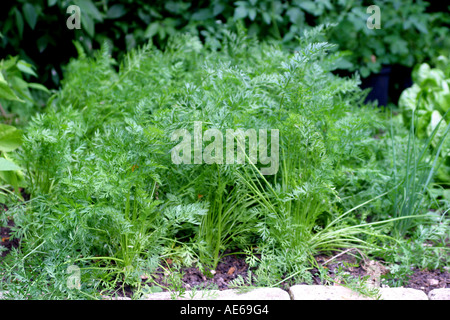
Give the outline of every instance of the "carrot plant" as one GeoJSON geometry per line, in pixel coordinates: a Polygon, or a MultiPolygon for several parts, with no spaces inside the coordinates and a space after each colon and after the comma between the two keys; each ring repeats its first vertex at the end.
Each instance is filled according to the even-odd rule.
{"type": "Polygon", "coordinates": [[[287,52],[274,44],[258,43],[239,28],[236,34],[224,29],[214,46],[203,45],[197,37],[187,34],[173,36],[162,51],[149,44],[132,52],[119,64],[111,58],[108,46],[104,45],[94,59],[88,58],[78,45],[79,57],[67,66],[62,88],[48,102],[45,111],[32,119],[24,133],[24,142],[16,157],[23,170],[26,189],[31,195],[29,203],[11,209],[16,226],[13,234],[21,239],[21,249],[13,255],[19,259],[21,269],[15,272],[13,262],[7,262],[9,284],[18,290],[23,287],[13,285],[15,279],[29,277],[36,267],[27,267],[27,261],[38,261],[49,266],[39,279],[50,279],[56,289],[54,296],[96,298],[100,289],[107,293],[128,285],[140,292],[142,281],[160,265],[166,268],[169,260],[178,267],[196,265],[206,271],[215,269],[223,255],[246,252],[257,270],[256,276],[261,284],[275,285],[285,277],[309,281],[307,270],[314,263],[314,254],[351,246],[373,252],[391,240],[388,227],[395,221],[414,217],[374,217],[372,222],[366,222],[367,210],[383,211],[379,201],[392,205],[386,194],[393,187],[388,165],[390,155],[386,137],[374,138],[384,123],[379,114],[363,105],[364,95],[358,88],[359,77],[341,78],[332,73],[341,55],[332,44],[314,41],[323,29],[312,30],[299,40],[297,52],[287,52]],[[252,161],[251,139],[233,138],[232,154],[244,150],[243,162],[236,156],[231,163],[215,148],[213,164],[203,161],[213,142],[217,144],[230,131],[279,132],[279,142],[271,135],[258,137],[257,161],[252,161]],[[183,157],[202,161],[176,164],[172,157],[180,142],[172,137],[175,130],[192,136],[199,129],[201,136],[213,128],[217,135],[199,142],[187,141],[200,149],[187,148],[183,157]],[[81,274],[81,291],[67,287],[64,272],[71,265],[79,266],[81,274]],[[267,175],[267,159],[278,153],[276,170],[267,175]]]}

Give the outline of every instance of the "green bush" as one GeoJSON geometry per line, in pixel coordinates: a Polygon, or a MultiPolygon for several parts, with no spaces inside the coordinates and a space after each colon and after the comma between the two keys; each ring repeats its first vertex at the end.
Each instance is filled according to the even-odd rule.
{"type": "Polygon", "coordinates": [[[38,67],[41,82],[49,86],[58,86],[62,72],[61,67],[77,54],[71,42],[79,41],[90,56],[105,40],[111,43],[114,58],[121,60],[123,52],[136,48],[151,40],[158,48],[164,48],[170,36],[181,31],[198,35],[202,42],[221,42],[219,30],[226,24],[231,29],[236,21],[241,21],[248,30],[249,35],[264,40],[275,39],[291,50],[296,50],[296,40],[304,31],[321,24],[332,23],[337,25],[335,29],[326,39],[330,42],[339,44],[339,48],[349,55],[338,67],[352,72],[358,70],[363,77],[379,72],[382,64],[397,64],[409,66],[429,60],[448,45],[447,29],[449,21],[447,12],[427,12],[427,2],[420,0],[381,0],[373,2],[349,0],[337,1],[319,1],[301,0],[289,2],[278,0],[263,0],[229,1],[221,0],[192,2],[183,0],[154,2],[123,0],[96,1],[92,0],[38,0],[33,2],[20,0],[3,3],[0,15],[3,22],[0,32],[3,36],[0,46],[7,54],[16,55],[38,67]],[[374,4],[381,8],[382,29],[368,30],[366,22],[370,15],[366,11],[367,7],[374,4]],[[81,30],[66,28],[66,21],[71,14],[66,12],[69,5],[78,5],[81,11],[81,30]]]}
{"type": "Polygon", "coordinates": [[[358,71],[364,78],[373,73],[378,73],[384,65],[399,65],[411,67],[420,62],[427,61],[438,55],[440,51],[448,47],[448,40],[445,34],[446,25],[449,21],[447,13],[441,12],[427,12],[428,2],[420,0],[399,0],[359,1],[350,0],[346,1],[339,1],[327,15],[320,17],[320,21],[325,21],[337,23],[336,28],[332,30],[329,41],[339,45],[339,49],[347,52],[348,55],[342,66],[351,71],[358,71]],[[368,29],[366,22],[371,14],[366,11],[369,5],[375,5],[380,8],[381,28],[368,29]]]}

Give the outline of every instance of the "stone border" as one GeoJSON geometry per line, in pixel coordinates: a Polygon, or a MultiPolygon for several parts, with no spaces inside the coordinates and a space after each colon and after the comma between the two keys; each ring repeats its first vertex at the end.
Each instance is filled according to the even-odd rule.
{"type": "MultiPolygon", "coordinates": [[[[364,296],[345,287],[341,286],[305,285],[293,285],[287,292],[279,288],[258,288],[243,292],[233,289],[220,291],[216,290],[206,291],[186,291],[182,297],[173,296],[168,292],[163,292],[148,294],[143,297],[144,300],[169,300],[173,299],[180,300],[274,300],[376,300],[373,298],[364,296]]],[[[399,287],[401,288],[379,288],[379,300],[450,300],[450,288],[434,289],[428,295],[424,292],[416,289],[399,287]]]]}
{"type": "Polygon", "coordinates": [[[170,300],[174,298],[178,300],[291,300],[289,293],[279,288],[258,288],[246,291],[240,291],[236,289],[230,289],[221,291],[217,290],[201,291],[186,291],[182,297],[173,297],[169,292],[152,293],[144,296],[143,300],[170,300]]]}
{"type": "MultiPolygon", "coordinates": [[[[296,285],[288,289],[293,300],[372,300],[377,299],[362,295],[347,288],[342,286],[330,286],[308,285],[296,285]]],[[[410,288],[379,288],[378,295],[379,300],[429,300],[428,296],[423,291],[410,288]]]]}
{"type": "MultiPolygon", "coordinates": [[[[171,300],[174,298],[178,300],[374,300],[374,298],[364,296],[345,287],[341,286],[305,285],[295,285],[290,288],[288,292],[279,288],[259,288],[241,291],[234,289],[225,290],[221,291],[217,290],[199,291],[186,291],[182,297],[176,297],[168,292],[163,292],[148,294],[141,299],[146,300],[171,300]]],[[[428,296],[421,290],[399,287],[401,288],[379,288],[380,300],[450,300],[450,288],[445,288],[435,289],[429,292],[428,296]]],[[[104,296],[104,300],[131,300],[130,298],[122,297],[110,297],[104,296]]],[[[0,292],[0,299],[8,299],[4,296],[6,292],[0,292]]]]}

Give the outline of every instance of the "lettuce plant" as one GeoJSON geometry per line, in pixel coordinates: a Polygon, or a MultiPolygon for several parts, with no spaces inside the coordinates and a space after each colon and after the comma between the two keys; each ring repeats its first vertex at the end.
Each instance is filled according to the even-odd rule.
{"type": "Polygon", "coordinates": [[[418,138],[423,139],[429,138],[437,127],[437,132],[431,141],[431,145],[433,149],[437,148],[440,140],[445,138],[441,153],[441,160],[443,163],[438,172],[438,179],[447,184],[450,180],[450,139],[445,136],[445,129],[448,122],[449,124],[450,96],[450,92],[449,87],[450,83],[449,62],[448,58],[444,56],[440,56],[437,60],[441,62],[439,68],[431,68],[429,64],[425,63],[418,65],[413,72],[413,77],[414,83],[412,87],[404,90],[400,97],[399,104],[406,125],[410,125],[414,111],[418,117],[415,131],[418,138]]]}

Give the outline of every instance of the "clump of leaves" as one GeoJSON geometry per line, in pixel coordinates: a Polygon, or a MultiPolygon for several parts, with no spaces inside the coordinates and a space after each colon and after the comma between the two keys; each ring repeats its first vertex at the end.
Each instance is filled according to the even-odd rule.
{"type": "Polygon", "coordinates": [[[45,104],[45,100],[50,94],[49,90],[41,84],[29,81],[30,77],[37,77],[34,66],[16,57],[9,57],[9,59],[0,59],[0,118],[4,123],[9,124],[24,126],[32,115],[36,113],[45,104]]]}

